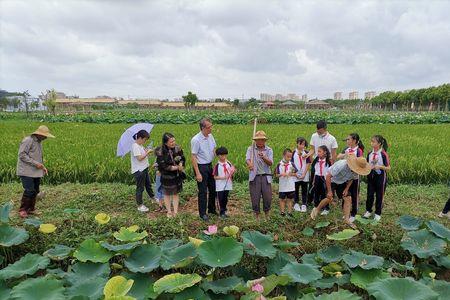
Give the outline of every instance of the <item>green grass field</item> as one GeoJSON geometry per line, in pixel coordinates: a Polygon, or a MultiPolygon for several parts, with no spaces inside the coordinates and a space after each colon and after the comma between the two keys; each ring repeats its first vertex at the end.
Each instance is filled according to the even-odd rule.
{"type": "MultiPolygon", "coordinates": [[[[115,157],[117,141],[129,124],[50,123],[49,127],[58,138],[44,141],[44,155],[49,174],[44,182],[51,183],[76,182],[84,183],[99,182],[116,182],[131,183],[129,155],[123,158],[115,157]]],[[[389,152],[392,168],[388,178],[391,183],[446,183],[450,175],[450,158],[447,153],[450,148],[450,126],[446,124],[437,125],[371,124],[343,125],[329,125],[329,130],[338,140],[340,150],[346,145],[342,140],[351,132],[359,133],[365,145],[370,148],[370,137],[375,134],[382,134],[390,144],[389,152]]],[[[0,182],[8,182],[16,180],[15,171],[18,147],[22,138],[37,128],[42,123],[19,121],[1,121],[0,126],[0,136],[2,147],[0,147],[0,182]]],[[[245,152],[251,141],[252,125],[215,125],[213,133],[218,144],[228,147],[230,153],[229,159],[238,166],[236,181],[245,181],[247,177],[245,166],[245,152]]],[[[296,136],[304,136],[309,140],[315,129],[315,125],[288,125],[260,124],[257,129],[265,130],[270,139],[268,143],[274,150],[275,161],[281,159],[283,149],[287,147],[294,148],[296,136]]],[[[187,157],[190,152],[190,138],[198,132],[197,125],[156,124],[150,138],[158,145],[163,132],[171,132],[175,134],[177,141],[184,149],[187,157]]],[[[188,159],[187,173],[190,177],[192,173],[188,159]]]]}

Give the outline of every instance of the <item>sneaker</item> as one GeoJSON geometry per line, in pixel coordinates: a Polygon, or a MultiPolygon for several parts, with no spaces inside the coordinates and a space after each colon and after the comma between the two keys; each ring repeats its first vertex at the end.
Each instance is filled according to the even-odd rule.
{"type": "Polygon", "coordinates": [[[374,220],[378,222],[379,221],[381,220],[381,216],[376,214],[375,213],[374,220]]]}
{"type": "Polygon", "coordinates": [[[363,216],[363,218],[370,218],[372,214],[372,213],[368,211],[367,210],[363,216]]]}
{"type": "Polygon", "coordinates": [[[300,211],[301,212],[307,212],[307,206],[306,205],[302,205],[300,211]]]}
{"type": "Polygon", "coordinates": [[[439,219],[440,218],[443,218],[445,215],[442,211],[438,214],[439,219]]]}
{"type": "Polygon", "coordinates": [[[148,212],[149,210],[147,206],[146,208],[146,206],[142,204],[142,206],[141,204],[138,208],[138,211],[143,212],[148,212]]]}
{"type": "Polygon", "coordinates": [[[318,211],[316,207],[315,206],[312,210],[310,215],[311,219],[315,220],[318,214],[318,211]]]}
{"type": "Polygon", "coordinates": [[[349,222],[352,223],[355,221],[355,217],[351,216],[349,219],[349,222]]]}
{"type": "Polygon", "coordinates": [[[301,211],[300,205],[297,203],[296,203],[293,208],[294,208],[295,211],[301,211]]]}
{"type": "Polygon", "coordinates": [[[326,209],[322,211],[321,214],[322,215],[324,216],[329,214],[329,210],[326,210],[326,209]]]}

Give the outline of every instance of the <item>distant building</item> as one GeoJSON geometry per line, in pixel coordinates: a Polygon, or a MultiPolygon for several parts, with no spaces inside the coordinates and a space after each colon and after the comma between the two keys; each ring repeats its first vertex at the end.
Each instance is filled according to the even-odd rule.
{"type": "Polygon", "coordinates": [[[273,95],[265,93],[261,93],[260,95],[260,99],[263,101],[272,101],[276,99],[274,99],[275,97],[273,95]]]}
{"type": "Polygon", "coordinates": [[[281,94],[276,94],[275,96],[275,100],[280,100],[280,101],[284,100],[284,96],[281,94]]]}
{"type": "Polygon", "coordinates": [[[365,99],[369,100],[375,97],[376,96],[376,92],[374,91],[367,91],[369,92],[365,92],[365,99]]]}
{"type": "Polygon", "coordinates": [[[332,108],[332,105],[322,100],[319,100],[315,99],[305,103],[305,109],[327,109],[332,108]]]}
{"type": "Polygon", "coordinates": [[[359,99],[358,94],[358,92],[357,91],[353,91],[349,93],[349,95],[348,99],[350,100],[354,100],[359,99]]]}
{"type": "Polygon", "coordinates": [[[307,94],[303,94],[305,95],[302,95],[301,99],[303,100],[301,101],[307,102],[308,100],[307,94]]]}
{"type": "Polygon", "coordinates": [[[299,100],[299,96],[294,93],[289,93],[288,95],[287,93],[286,100],[292,100],[294,101],[299,100]]]}
{"type": "Polygon", "coordinates": [[[342,100],[342,92],[335,92],[334,95],[334,100],[342,100]]]}

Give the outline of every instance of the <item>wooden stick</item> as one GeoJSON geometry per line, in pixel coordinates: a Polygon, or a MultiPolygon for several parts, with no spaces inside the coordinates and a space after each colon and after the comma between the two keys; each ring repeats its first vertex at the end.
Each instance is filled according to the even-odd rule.
{"type": "Polygon", "coordinates": [[[254,119],[254,124],[252,140],[252,150],[251,163],[254,169],[255,154],[254,145],[255,147],[255,142],[254,138],[256,134],[257,118],[254,119]]]}

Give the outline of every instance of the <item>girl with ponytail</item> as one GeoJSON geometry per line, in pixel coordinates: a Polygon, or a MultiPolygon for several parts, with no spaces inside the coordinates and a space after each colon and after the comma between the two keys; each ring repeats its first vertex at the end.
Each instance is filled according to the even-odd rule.
{"type": "MultiPolygon", "coordinates": [[[[318,147],[317,156],[314,160],[311,166],[311,175],[313,179],[312,183],[312,187],[314,196],[314,206],[317,207],[321,201],[326,198],[327,191],[325,177],[331,164],[331,153],[325,145],[323,145],[318,147]]],[[[321,214],[324,215],[328,214],[329,210],[329,204],[324,209],[321,214]]]]}
{"type": "Polygon", "coordinates": [[[381,219],[381,213],[383,205],[384,195],[387,183],[387,172],[391,169],[389,157],[387,153],[388,144],[385,138],[380,135],[374,135],[371,140],[372,149],[367,156],[367,160],[372,167],[372,171],[367,178],[367,197],[365,218],[369,218],[372,214],[372,209],[376,195],[375,208],[375,215],[374,219],[378,221],[381,219]]]}

